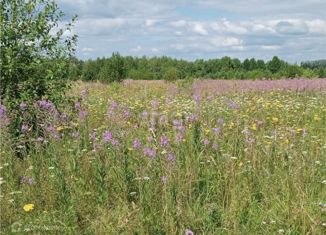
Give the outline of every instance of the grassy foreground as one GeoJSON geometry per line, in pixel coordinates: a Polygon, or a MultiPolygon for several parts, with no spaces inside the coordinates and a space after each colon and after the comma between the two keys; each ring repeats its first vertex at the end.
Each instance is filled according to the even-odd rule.
{"type": "MultiPolygon", "coordinates": [[[[2,234],[20,234],[24,232],[35,234],[229,234],[320,234],[326,233],[326,94],[324,90],[298,91],[264,91],[232,92],[216,94],[188,84],[170,85],[162,83],[149,82],[144,84],[110,85],[77,83],[71,94],[81,95],[82,99],[66,117],[53,118],[48,112],[48,135],[34,140],[35,146],[24,161],[15,158],[6,139],[6,129],[2,126],[1,139],[1,209],[0,218],[2,234]]],[[[30,135],[26,129],[26,138],[30,135]]]]}

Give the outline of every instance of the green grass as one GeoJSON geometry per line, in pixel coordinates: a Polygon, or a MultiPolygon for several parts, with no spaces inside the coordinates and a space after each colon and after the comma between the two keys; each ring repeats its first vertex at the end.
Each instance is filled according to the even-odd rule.
{"type": "Polygon", "coordinates": [[[89,84],[81,84],[74,88],[76,93],[84,86],[88,86],[90,93],[88,99],[82,105],[89,111],[86,120],[74,120],[76,128],[68,124],[59,132],[65,135],[59,140],[49,140],[46,149],[39,144],[29,152],[29,156],[24,160],[18,160],[10,150],[5,131],[2,131],[1,160],[1,230],[2,234],[21,233],[29,229],[32,234],[184,234],[187,228],[198,234],[323,234],[326,230],[322,224],[326,222],[325,210],[326,196],[325,184],[326,144],[326,94],[321,92],[262,92],[232,93],[214,96],[210,101],[204,94],[199,105],[195,104],[189,89],[183,88],[172,92],[167,85],[151,85],[143,88],[89,84]],[[150,117],[154,108],[156,113],[152,119],[157,123],[162,115],[166,115],[168,121],[157,125],[155,131],[150,130],[147,122],[141,115],[146,108],[150,117]],[[156,150],[156,158],[145,157],[142,149],[133,149],[132,142],[138,138],[143,145],[156,150]],[[102,133],[108,129],[120,143],[116,146],[102,144],[102,133]],[[174,141],[179,132],[173,127],[172,120],[184,120],[185,130],[180,143],[174,141]],[[119,104],[115,117],[107,117],[108,108],[113,99],[119,104]],[[88,137],[95,128],[97,135],[96,143],[102,146],[94,152],[94,144],[88,137]],[[20,176],[32,177],[33,185],[18,182],[20,176]],[[169,136],[169,145],[163,148],[159,142],[162,135],[169,136]],[[29,212],[23,211],[23,205],[33,203],[35,208],[29,212]],[[228,108],[230,98],[239,105],[238,109],[228,108]],[[185,121],[193,113],[198,114],[198,120],[191,122],[185,121]],[[81,134],[78,139],[71,138],[71,133],[74,128],[81,134]],[[121,113],[128,106],[131,116],[125,119],[121,113]],[[218,126],[222,132],[216,137],[213,129],[218,126]],[[153,99],[158,101],[157,110],[150,105],[153,99]],[[175,155],[175,161],[167,160],[169,152],[175,155]],[[218,122],[219,117],[223,119],[225,124],[218,122]],[[218,145],[217,150],[213,148],[213,143],[218,145]],[[208,145],[203,144],[205,140],[209,141],[208,145]],[[148,142],[150,136],[153,140],[148,142]]]}

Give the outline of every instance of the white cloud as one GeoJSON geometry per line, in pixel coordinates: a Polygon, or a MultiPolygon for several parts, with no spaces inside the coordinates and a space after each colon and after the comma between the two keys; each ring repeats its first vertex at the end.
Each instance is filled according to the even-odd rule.
{"type": "Polygon", "coordinates": [[[194,32],[199,34],[202,35],[207,35],[208,33],[203,24],[201,23],[196,22],[196,23],[193,24],[193,28],[192,28],[194,32]]]}
{"type": "Polygon", "coordinates": [[[148,27],[154,26],[158,21],[153,19],[148,19],[146,20],[145,21],[145,26],[148,27]]]}
{"type": "Polygon", "coordinates": [[[136,46],[138,47],[132,48],[131,47],[130,52],[138,52],[142,50],[142,47],[139,45],[136,46]]]}
{"type": "Polygon", "coordinates": [[[187,25],[187,22],[184,20],[180,20],[176,21],[172,21],[171,24],[173,27],[183,27],[187,25]]]}
{"type": "Polygon", "coordinates": [[[59,6],[64,12],[68,13],[67,19],[76,12],[79,16],[74,32],[79,36],[77,55],[83,58],[109,56],[114,50],[126,55],[149,55],[164,54],[175,57],[190,59],[216,57],[227,55],[243,58],[250,57],[270,58],[275,54],[284,59],[296,60],[300,58],[311,59],[325,57],[326,53],[325,39],[326,29],[326,21],[325,14],[326,0],[297,0],[294,5],[293,0],[240,0],[236,1],[224,0],[202,0],[194,1],[180,0],[158,0],[154,1],[146,0],[133,1],[127,0],[58,0],[59,6]],[[83,48],[92,48],[92,51],[83,50],[83,48]]]}
{"type": "Polygon", "coordinates": [[[276,50],[280,49],[280,46],[278,45],[262,45],[261,48],[265,50],[276,50]]]}
{"type": "Polygon", "coordinates": [[[306,21],[306,23],[308,27],[310,32],[315,33],[323,34],[326,35],[326,20],[314,19],[316,20],[312,20],[306,21]]]}
{"type": "Polygon", "coordinates": [[[83,52],[93,52],[94,50],[94,48],[86,47],[85,47],[80,50],[83,52]]]}
{"type": "Polygon", "coordinates": [[[225,37],[219,36],[217,37],[211,38],[210,41],[211,44],[216,47],[228,47],[239,48],[243,48],[243,40],[242,40],[238,38],[232,37],[225,37]]]}
{"type": "Polygon", "coordinates": [[[237,34],[244,34],[248,32],[247,28],[244,28],[246,27],[240,25],[239,23],[237,24],[231,22],[226,19],[222,19],[221,21],[211,23],[210,25],[213,30],[218,31],[224,31],[237,34]]]}

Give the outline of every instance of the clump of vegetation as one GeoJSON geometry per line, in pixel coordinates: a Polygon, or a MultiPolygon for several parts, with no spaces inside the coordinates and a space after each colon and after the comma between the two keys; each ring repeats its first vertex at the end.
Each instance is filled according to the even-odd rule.
{"type": "Polygon", "coordinates": [[[196,60],[192,62],[184,60],[179,60],[167,57],[155,57],[151,58],[143,57],[140,58],[128,56],[120,56],[116,52],[109,58],[99,58],[95,60],[90,60],[84,61],[74,60],[75,66],[72,66],[71,79],[80,78],[87,81],[101,80],[102,81],[119,81],[126,78],[137,80],[165,80],[169,81],[182,80],[192,78],[221,79],[232,80],[236,79],[240,80],[247,79],[273,79],[307,77],[305,78],[321,78],[326,77],[326,68],[324,64],[315,62],[319,66],[310,66],[308,62],[304,63],[300,66],[295,64],[290,64],[282,60],[275,56],[269,61],[257,60],[253,58],[244,60],[243,62],[236,58],[224,57],[220,59],[196,60]],[[78,72],[75,69],[79,67],[78,72]],[[117,59],[120,61],[118,64],[117,59]]]}
{"type": "MultiPolygon", "coordinates": [[[[20,138],[23,133],[22,128],[27,125],[34,130],[38,130],[40,124],[32,110],[34,103],[41,100],[49,100],[55,104],[64,106],[66,98],[65,93],[66,89],[69,88],[68,71],[68,65],[70,57],[74,51],[74,46],[77,38],[76,35],[69,34],[76,19],[75,17],[63,27],[59,27],[64,14],[58,8],[55,1],[49,0],[26,1],[24,0],[3,0],[0,4],[1,17],[0,18],[1,27],[0,36],[1,41],[0,48],[0,65],[1,69],[0,78],[1,85],[0,89],[1,103],[6,105],[10,123],[9,127],[10,137],[14,145],[20,142],[20,138]],[[30,110],[28,120],[23,118],[25,110],[30,110]]],[[[14,147],[21,157],[21,144],[14,147]]],[[[26,151],[30,148],[26,145],[23,149],[26,151]]]]}
{"type": "MultiPolygon", "coordinates": [[[[173,84],[161,82],[132,82],[127,86],[117,83],[106,85],[99,83],[77,83],[70,93],[81,93],[80,99],[65,116],[57,119],[51,115],[52,105],[42,102],[35,109],[46,125],[44,138],[33,138],[34,130],[25,129],[25,138],[36,142],[25,161],[16,160],[11,149],[2,140],[0,161],[1,173],[1,228],[5,234],[14,230],[19,232],[29,228],[33,233],[44,232],[46,226],[52,233],[105,234],[221,234],[279,234],[322,234],[324,230],[323,212],[325,205],[323,188],[326,182],[323,173],[326,150],[326,105],[325,94],[326,80],[284,80],[280,81],[237,81],[232,84],[228,81],[196,81],[186,89],[175,89],[173,84]]],[[[5,112],[1,112],[1,124],[5,118],[5,112]]],[[[2,128],[1,135],[7,133],[2,128]]]]}

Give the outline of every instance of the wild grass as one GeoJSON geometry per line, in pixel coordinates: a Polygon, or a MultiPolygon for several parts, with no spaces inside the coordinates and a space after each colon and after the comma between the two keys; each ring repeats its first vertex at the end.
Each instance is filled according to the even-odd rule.
{"type": "Polygon", "coordinates": [[[23,161],[15,157],[6,138],[6,129],[2,126],[1,137],[1,234],[30,232],[36,234],[241,234],[325,234],[326,187],[326,94],[324,90],[266,90],[260,89],[244,92],[213,93],[183,84],[176,86],[154,82],[145,86],[129,84],[121,85],[106,85],[94,83],[76,83],[71,93],[75,95],[82,91],[82,101],[68,114],[69,118],[55,124],[44,141],[38,141],[23,161]],[[22,209],[27,203],[35,205],[29,212],[22,209]]]}

